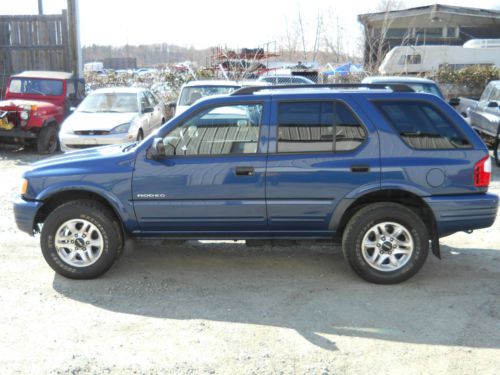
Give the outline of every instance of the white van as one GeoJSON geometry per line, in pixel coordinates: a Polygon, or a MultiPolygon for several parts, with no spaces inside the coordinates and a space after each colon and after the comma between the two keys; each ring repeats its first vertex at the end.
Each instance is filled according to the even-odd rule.
{"type": "Polygon", "coordinates": [[[379,68],[379,72],[384,75],[413,74],[435,72],[445,65],[447,65],[455,69],[460,69],[472,65],[479,65],[500,67],[500,45],[492,43],[470,43],[470,41],[463,46],[447,46],[443,45],[421,46],[403,46],[395,47],[388,52],[385,57],[379,68]]]}

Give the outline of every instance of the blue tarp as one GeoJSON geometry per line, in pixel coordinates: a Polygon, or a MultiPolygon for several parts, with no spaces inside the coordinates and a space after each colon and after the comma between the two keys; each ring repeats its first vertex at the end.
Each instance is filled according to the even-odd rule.
{"type": "Polygon", "coordinates": [[[351,73],[359,73],[364,71],[363,66],[358,64],[347,63],[339,66],[330,71],[324,72],[325,75],[339,75],[343,76],[347,75],[351,73]]]}

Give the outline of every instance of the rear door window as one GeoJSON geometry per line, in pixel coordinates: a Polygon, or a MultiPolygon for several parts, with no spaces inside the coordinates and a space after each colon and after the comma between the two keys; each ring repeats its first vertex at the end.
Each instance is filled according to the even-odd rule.
{"type": "Polygon", "coordinates": [[[364,128],[346,105],[340,102],[326,101],[316,102],[284,102],[279,104],[278,115],[278,153],[293,153],[349,151],[353,150],[363,143],[366,137],[366,133],[364,128]]]}
{"type": "Polygon", "coordinates": [[[447,149],[470,148],[471,144],[467,139],[448,118],[435,107],[429,103],[409,101],[377,101],[375,104],[385,117],[396,130],[403,141],[412,148],[419,149],[447,149]]]}

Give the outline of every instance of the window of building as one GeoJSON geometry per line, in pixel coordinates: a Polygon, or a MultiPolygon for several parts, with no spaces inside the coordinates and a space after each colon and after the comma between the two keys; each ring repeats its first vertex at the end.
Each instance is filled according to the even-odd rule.
{"type": "Polygon", "coordinates": [[[386,118],[398,132],[405,143],[411,147],[418,149],[445,149],[470,148],[471,146],[469,142],[457,129],[448,118],[443,115],[440,111],[429,103],[421,102],[399,101],[377,101],[376,104],[379,109],[386,118]]]}
{"type": "Polygon", "coordinates": [[[446,36],[450,38],[454,38],[458,36],[457,29],[456,27],[447,27],[446,32],[446,36]]]}
{"type": "Polygon", "coordinates": [[[434,28],[422,28],[418,29],[417,27],[415,34],[417,39],[424,40],[428,38],[442,38],[443,36],[443,28],[441,27],[438,27],[434,28]]]}
{"type": "Polygon", "coordinates": [[[208,109],[198,114],[173,130],[164,139],[164,143],[172,145],[176,155],[216,155],[239,154],[253,154],[257,153],[263,105],[259,104],[223,106],[208,109]]]}
{"type": "Polygon", "coordinates": [[[386,38],[394,38],[401,39],[409,36],[410,34],[411,36],[411,29],[407,28],[389,28],[386,32],[386,38]]]}
{"type": "Polygon", "coordinates": [[[278,113],[278,152],[282,153],[293,152],[323,152],[346,151],[354,150],[365,140],[366,134],[364,129],[346,105],[340,102],[323,101],[325,102],[294,102],[280,103],[278,113]]]}

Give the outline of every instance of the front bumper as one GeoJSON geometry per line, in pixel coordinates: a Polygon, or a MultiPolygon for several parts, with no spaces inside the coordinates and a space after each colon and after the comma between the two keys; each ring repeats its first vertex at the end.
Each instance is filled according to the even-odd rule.
{"type": "Polygon", "coordinates": [[[39,209],[43,203],[39,201],[29,201],[25,200],[19,195],[13,200],[14,208],[14,212],[15,220],[17,225],[20,230],[29,234],[32,235],[34,234],[34,225],[35,217],[39,209]]]}
{"type": "Polygon", "coordinates": [[[64,134],[59,134],[61,147],[62,151],[68,151],[75,150],[83,148],[94,147],[106,145],[118,144],[127,143],[133,141],[135,137],[126,133],[120,133],[118,134],[96,135],[86,135],[64,134]]]}
{"type": "Polygon", "coordinates": [[[31,129],[27,130],[21,129],[17,127],[14,128],[10,130],[0,129],[0,138],[13,140],[17,138],[18,139],[34,139],[38,137],[38,133],[31,130],[31,129]]]}
{"type": "Polygon", "coordinates": [[[436,219],[438,235],[442,237],[452,234],[459,231],[465,231],[489,227],[495,222],[499,203],[499,197],[493,194],[476,194],[449,196],[438,196],[423,198],[432,210],[436,219]]]}

